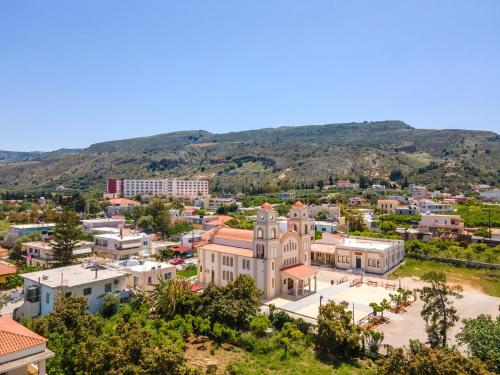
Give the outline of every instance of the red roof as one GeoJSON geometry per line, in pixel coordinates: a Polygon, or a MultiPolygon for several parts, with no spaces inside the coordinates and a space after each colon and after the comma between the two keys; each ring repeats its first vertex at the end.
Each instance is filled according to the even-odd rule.
{"type": "Polygon", "coordinates": [[[0,317],[0,355],[4,355],[33,347],[46,342],[47,340],[43,337],[37,334],[8,317],[0,317]]]}
{"type": "Polygon", "coordinates": [[[261,209],[268,210],[273,209],[272,205],[270,203],[266,202],[263,205],[262,203],[261,209]]]}
{"type": "Polygon", "coordinates": [[[317,270],[311,267],[301,264],[300,265],[296,265],[288,267],[281,269],[281,270],[284,274],[293,278],[299,279],[300,278],[317,274],[317,270]]]}
{"type": "Polygon", "coordinates": [[[216,231],[214,236],[217,237],[247,241],[253,241],[254,237],[254,233],[252,230],[248,230],[222,227],[216,231]]]}
{"type": "Polygon", "coordinates": [[[8,265],[1,263],[0,264],[0,276],[10,275],[16,273],[16,267],[14,266],[8,265]]]}
{"type": "Polygon", "coordinates": [[[181,245],[171,246],[172,251],[177,252],[183,252],[189,251],[193,250],[189,247],[181,245]]]}
{"type": "Polygon", "coordinates": [[[140,203],[134,200],[123,198],[115,198],[108,201],[110,201],[112,205],[121,206],[131,206],[140,205],[140,203]]]}
{"type": "Polygon", "coordinates": [[[298,201],[292,206],[295,208],[304,208],[305,206],[302,202],[298,201]]]}

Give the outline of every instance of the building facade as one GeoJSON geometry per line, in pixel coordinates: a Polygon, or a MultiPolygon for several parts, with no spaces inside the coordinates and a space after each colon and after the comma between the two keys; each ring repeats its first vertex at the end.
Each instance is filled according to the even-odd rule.
{"type": "Polygon", "coordinates": [[[127,231],[122,231],[118,234],[111,233],[105,234],[94,235],[94,251],[97,256],[115,260],[124,260],[134,256],[140,257],[151,253],[151,247],[152,239],[145,234],[127,231]]]}
{"type": "Polygon", "coordinates": [[[422,214],[421,219],[419,223],[419,228],[435,233],[436,232],[440,232],[463,233],[465,228],[464,222],[459,215],[430,214],[422,214]]]}
{"type": "Polygon", "coordinates": [[[277,213],[270,204],[266,203],[259,208],[257,215],[257,219],[253,230],[234,229],[222,226],[212,231],[207,244],[198,249],[198,281],[203,284],[213,283],[217,285],[225,285],[235,279],[238,275],[245,274],[254,278],[257,286],[263,293],[263,298],[272,298],[279,295],[285,295],[300,296],[316,290],[316,270],[310,266],[310,252],[311,244],[314,233],[314,224],[309,215],[309,208],[298,201],[292,206],[287,224],[287,230],[280,233],[277,213]]]}
{"type": "MultiPolygon", "coordinates": [[[[26,265],[35,266],[46,268],[56,261],[54,261],[53,247],[50,243],[41,241],[34,241],[30,242],[21,243],[21,249],[22,257],[26,259],[26,265]]],[[[74,245],[73,256],[76,258],[82,258],[92,254],[92,247],[93,243],[88,241],[80,241],[74,245]]]]}
{"type": "Polygon", "coordinates": [[[138,195],[171,197],[178,198],[188,198],[192,199],[209,195],[209,181],[205,179],[191,180],[185,180],[173,178],[155,179],[118,179],[110,178],[107,182],[107,189],[106,194],[110,195],[117,194],[126,197],[133,197],[138,195]]]}

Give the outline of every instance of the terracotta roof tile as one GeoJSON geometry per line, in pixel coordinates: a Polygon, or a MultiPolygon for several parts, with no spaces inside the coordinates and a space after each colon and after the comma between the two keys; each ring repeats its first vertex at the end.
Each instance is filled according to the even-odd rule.
{"type": "Polygon", "coordinates": [[[261,209],[266,210],[268,210],[273,209],[272,205],[270,203],[266,202],[263,205],[262,203],[261,209]]]}
{"type": "Polygon", "coordinates": [[[216,244],[208,244],[201,247],[205,250],[218,252],[247,257],[253,257],[253,250],[238,247],[216,244]]]}
{"type": "Polygon", "coordinates": [[[4,355],[39,345],[47,341],[46,339],[8,317],[0,317],[0,355],[4,355]]]}
{"type": "Polygon", "coordinates": [[[1,263],[0,264],[0,274],[1,276],[8,275],[16,273],[16,267],[14,266],[8,265],[1,263]]]}
{"type": "Polygon", "coordinates": [[[247,241],[253,241],[254,236],[254,232],[251,230],[236,229],[234,228],[221,227],[215,234],[214,237],[228,238],[231,239],[247,241]]]}
{"type": "Polygon", "coordinates": [[[304,208],[305,206],[302,202],[298,201],[294,203],[293,207],[296,208],[304,208]]]}
{"type": "Polygon", "coordinates": [[[115,198],[108,200],[114,205],[140,205],[140,203],[134,200],[132,200],[124,198],[115,198]]]}
{"type": "Polygon", "coordinates": [[[282,268],[280,271],[284,273],[284,274],[293,278],[300,278],[317,274],[317,270],[313,268],[303,264],[299,264],[301,265],[288,266],[290,267],[282,268]]]}

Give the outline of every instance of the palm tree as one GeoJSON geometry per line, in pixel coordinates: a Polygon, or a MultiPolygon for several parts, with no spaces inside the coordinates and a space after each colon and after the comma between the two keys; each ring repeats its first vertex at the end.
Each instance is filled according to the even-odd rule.
{"type": "Polygon", "coordinates": [[[390,304],[387,299],[384,298],[381,302],[380,301],[379,307],[381,314],[382,319],[383,317],[384,311],[390,309],[390,304]]]}

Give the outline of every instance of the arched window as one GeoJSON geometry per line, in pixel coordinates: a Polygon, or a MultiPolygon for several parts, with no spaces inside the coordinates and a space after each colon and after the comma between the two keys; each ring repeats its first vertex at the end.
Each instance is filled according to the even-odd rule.
{"type": "Polygon", "coordinates": [[[276,238],[276,230],[274,227],[271,231],[271,238],[274,239],[276,238]]]}
{"type": "Polygon", "coordinates": [[[295,224],[292,225],[292,230],[296,232],[297,232],[297,225],[295,224]]]}
{"type": "Polygon", "coordinates": [[[259,228],[257,232],[257,238],[262,239],[263,237],[263,229],[261,228],[259,228]]]}
{"type": "Polygon", "coordinates": [[[306,223],[304,226],[304,233],[307,234],[308,232],[308,226],[306,223]]]}

